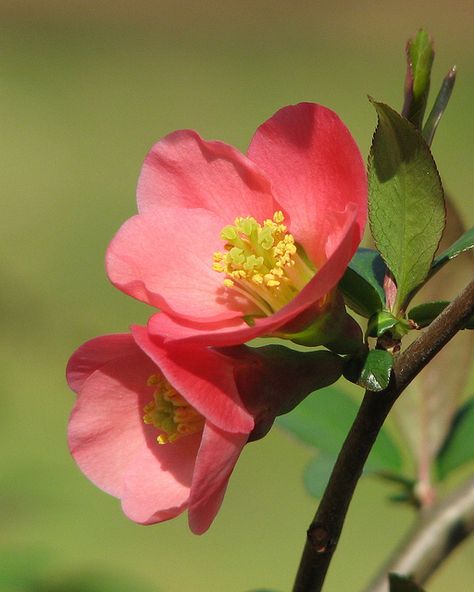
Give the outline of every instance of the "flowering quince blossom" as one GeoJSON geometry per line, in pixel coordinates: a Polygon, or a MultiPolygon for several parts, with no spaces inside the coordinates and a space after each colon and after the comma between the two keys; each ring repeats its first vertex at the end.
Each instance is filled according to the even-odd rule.
{"type": "Polygon", "coordinates": [[[283,108],[257,129],[246,156],[227,144],[204,141],[195,131],[185,130],[172,133],[153,146],[144,163],[137,188],[138,214],[124,224],[110,244],[106,260],[108,274],[114,285],[130,295],[160,309],[149,321],[149,331],[167,341],[186,341],[219,346],[237,345],[260,335],[282,335],[303,330],[330,308],[335,288],[361,240],[367,216],[367,185],[365,169],[360,153],[348,130],[334,112],[318,104],[303,103],[283,108]]]}
{"type": "Polygon", "coordinates": [[[121,499],[123,511],[131,519],[142,524],[151,524],[175,517],[187,509],[191,531],[199,534],[207,530],[220,507],[230,475],[245,443],[264,436],[271,426],[277,413],[283,413],[294,407],[307,394],[336,380],[342,372],[341,358],[329,352],[312,352],[303,355],[285,354],[286,348],[230,348],[231,355],[192,344],[169,348],[158,339],[151,339],[144,327],[134,326],[131,334],[106,335],[87,342],[72,355],[67,370],[68,384],[78,395],[70,420],[68,434],[71,453],[84,474],[101,489],[121,499]],[[310,365],[313,373],[302,370],[301,363],[310,365]],[[282,356],[289,359],[286,365],[282,363],[282,356]],[[321,370],[315,373],[314,368],[318,363],[321,370]]]}
{"type": "Polygon", "coordinates": [[[87,342],[74,353],[68,364],[67,375],[69,384],[78,396],[69,424],[68,436],[71,453],[81,469],[98,487],[121,499],[123,511],[131,519],[142,524],[151,524],[175,517],[188,508],[190,528],[197,534],[207,530],[219,508],[232,470],[255,424],[253,417],[244,407],[237,392],[230,364],[216,364],[215,355],[204,348],[184,347],[170,358],[159,343],[150,341],[144,328],[134,326],[132,334],[106,335],[87,342]],[[193,375],[193,364],[199,365],[199,376],[193,375]],[[187,359],[187,365],[180,365],[182,357],[187,359]]]}

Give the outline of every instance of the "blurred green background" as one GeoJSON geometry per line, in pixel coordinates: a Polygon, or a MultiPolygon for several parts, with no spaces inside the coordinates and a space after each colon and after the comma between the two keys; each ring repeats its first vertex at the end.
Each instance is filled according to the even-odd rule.
{"type": "MultiPolygon", "coordinates": [[[[452,192],[468,225],[474,222],[472,205],[474,124],[474,5],[471,0],[386,2],[373,0],[204,1],[148,0],[122,1],[0,0],[1,220],[2,313],[0,399],[0,592],[22,590],[133,591],[243,591],[261,587],[289,591],[315,502],[301,487],[302,469],[312,454],[277,431],[246,448],[234,474],[221,511],[209,532],[200,538],[189,534],[185,517],[154,527],[137,526],[123,518],[117,501],[99,491],[82,476],[69,456],[65,436],[67,419],[74,400],[64,381],[64,367],[71,352],[86,339],[103,333],[126,331],[131,322],[144,322],[151,311],[112,288],[105,277],[103,259],[106,246],[121,223],[135,211],[134,190],[144,155],[154,141],[176,128],[195,127],[205,138],[226,140],[244,151],[255,128],[281,106],[305,100],[320,102],[339,112],[366,155],[376,121],[367,93],[398,108],[402,101],[405,40],[422,26],[433,34],[438,52],[435,63],[434,88],[454,62],[459,75],[454,95],[434,143],[434,152],[447,188],[452,192]],[[27,583],[31,573],[38,573],[43,585],[27,583]],[[114,582],[100,584],[111,573],[114,582]]],[[[348,592],[360,589],[411,524],[412,513],[387,501],[388,487],[368,479],[360,484],[327,585],[327,592],[348,592]]],[[[473,541],[450,559],[428,587],[431,592],[472,589],[474,580],[473,541]]]]}

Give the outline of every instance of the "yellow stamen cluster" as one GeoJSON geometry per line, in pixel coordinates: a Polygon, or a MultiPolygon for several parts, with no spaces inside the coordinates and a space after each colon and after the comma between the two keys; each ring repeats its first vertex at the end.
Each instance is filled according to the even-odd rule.
{"type": "Polygon", "coordinates": [[[222,284],[243,294],[254,302],[268,316],[289,302],[314,274],[302,260],[298,253],[293,235],[289,233],[284,221],[284,214],[280,211],[276,211],[271,219],[266,219],[261,225],[252,217],[239,217],[234,220],[234,225],[225,226],[221,232],[221,237],[225,242],[225,252],[214,252],[213,270],[227,275],[222,284]]]}
{"type": "Polygon", "coordinates": [[[154,374],[148,380],[146,385],[155,387],[153,395],[153,400],[144,407],[144,413],[143,420],[145,424],[149,424],[154,426],[163,432],[157,437],[157,442],[160,444],[172,443],[182,437],[201,431],[205,422],[204,417],[197,412],[169,383],[163,376],[154,374]]]}

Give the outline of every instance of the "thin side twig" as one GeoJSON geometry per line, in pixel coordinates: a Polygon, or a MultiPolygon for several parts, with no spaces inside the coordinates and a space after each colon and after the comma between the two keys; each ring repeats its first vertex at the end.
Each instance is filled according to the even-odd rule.
{"type": "Polygon", "coordinates": [[[389,592],[387,573],[394,573],[409,576],[419,585],[424,584],[446,557],[470,534],[474,531],[474,479],[473,477],[447,497],[441,502],[424,514],[397,551],[376,577],[371,585],[367,588],[366,592],[389,592]]]}

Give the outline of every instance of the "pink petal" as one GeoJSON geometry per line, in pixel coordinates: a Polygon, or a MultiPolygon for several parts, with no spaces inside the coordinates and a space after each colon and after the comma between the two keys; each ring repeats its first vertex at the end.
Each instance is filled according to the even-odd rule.
{"type": "Polygon", "coordinates": [[[148,442],[148,449],[135,457],[134,462],[129,465],[125,475],[122,499],[122,508],[127,517],[136,522],[143,524],[151,524],[164,521],[176,517],[187,508],[190,482],[201,437],[200,433],[189,435],[171,444],[160,445],[156,441],[156,432],[148,442]]]}
{"type": "MultiPolygon", "coordinates": [[[[367,213],[367,185],[365,167],[358,148],[346,127],[335,113],[319,104],[301,103],[280,110],[257,129],[249,147],[248,156],[271,180],[273,194],[290,218],[290,229],[295,238],[304,248],[309,257],[318,268],[331,253],[327,240],[334,232],[334,226],[339,222],[337,214],[345,211],[347,204],[352,203],[356,206],[357,236],[360,242],[365,226],[367,213]]],[[[332,240],[333,245],[340,241],[332,240]]]]}
{"type": "Polygon", "coordinates": [[[192,322],[173,318],[161,313],[155,315],[148,321],[148,329],[151,335],[161,336],[167,346],[173,342],[199,344],[211,346],[225,346],[238,345],[254,338],[271,334],[296,317],[314,303],[318,301],[335,287],[341,278],[357,246],[358,227],[354,212],[349,210],[345,215],[346,222],[341,233],[342,239],[334,248],[330,256],[313,278],[291,302],[280,310],[269,317],[257,318],[252,326],[248,326],[243,320],[234,319],[221,324],[211,324],[192,322]]]}
{"type": "Polygon", "coordinates": [[[233,319],[225,323],[206,323],[190,322],[172,317],[164,313],[159,313],[152,316],[149,321],[147,327],[150,334],[154,338],[162,339],[166,345],[179,344],[179,348],[184,344],[197,344],[207,346],[216,346],[239,345],[253,338],[254,334],[259,335],[262,319],[257,319],[255,325],[251,327],[242,319],[233,319]]]}
{"type": "Polygon", "coordinates": [[[77,393],[82,387],[84,382],[94,371],[113,359],[121,357],[126,357],[137,352],[137,347],[131,334],[113,334],[98,337],[90,340],[85,343],[76,350],[69,359],[66,371],[66,375],[68,383],[71,389],[77,393]]]}
{"type": "Polygon", "coordinates": [[[223,357],[205,347],[185,344],[181,347],[164,347],[163,340],[158,337],[152,340],[144,327],[135,326],[131,328],[136,342],[142,349],[160,368],[167,379],[180,394],[203,416],[220,428],[231,432],[250,433],[254,426],[254,419],[245,408],[239,396],[234,378],[233,367],[230,360],[223,357]]]}
{"type": "Polygon", "coordinates": [[[100,488],[122,500],[125,511],[131,518],[140,522],[156,521],[169,518],[183,510],[187,503],[199,438],[184,438],[171,446],[161,446],[156,442],[157,430],[143,422],[143,408],[152,399],[152,388],[147,386],[147,380],[158,369],[138,348],[135,354],[111,360],[93,373],[85,382],[76,402],[69,424],[69,444],[72,455],[85,475],[100,488]],[[143,503],[142,510],[137,507],[143,503]]]}
{"type": "Polygon", "coordinates": [[[145,160],[139,180],[137,192],[139,210],[143,213],[158,207],[206,208],[222,217],[224,224],[232,224],[235,217],[251,215],[260,220],[271,217],[275,209],[268,181],[253,163],[233,147],[221,142],[206,142],[195,132],[188,129],[172,133],[153,146],[145,160]]]}
{"type": "Polygon", "coordinates": [[[197,456],[189,501],[188,518],[191,530],[196,534],[201,534],[208,529],[220,507],[230,475],[247,440],[248,436],[244,434],[228,434],[207,422],[202,436],[201,445],[197,456]]]}
{"type": "Polygon", "coordinates": [[[110,493],[120,497],[123,487],[123,476],[125,468],[134,458],[136,453],[146,446],[140,414],[140,393],[150,389],[146,387],[147,378],[156,371],[155,365],[135,346],[135,354],[112,360],[102,366],[85,381],[73,410],[69,424],[69,445],[74,458],[86,475],[101,488],[110,493]]]}
{"type": "Polygon", "coordinates": [[[123,225],[109,246],[106,257],[107,272],[112,283],[127,294],[157,307],[170,314],[184,318],[198,320],[219,321],[255,312],[255,307],[240,298],[227,299],[223,283],[223,275],[212,269],[214,252],[222,250],[223,243],[219,236],[224,224],[215,213],[202,209],[157,208],[151,212],[133,217],[123,225]]]}

